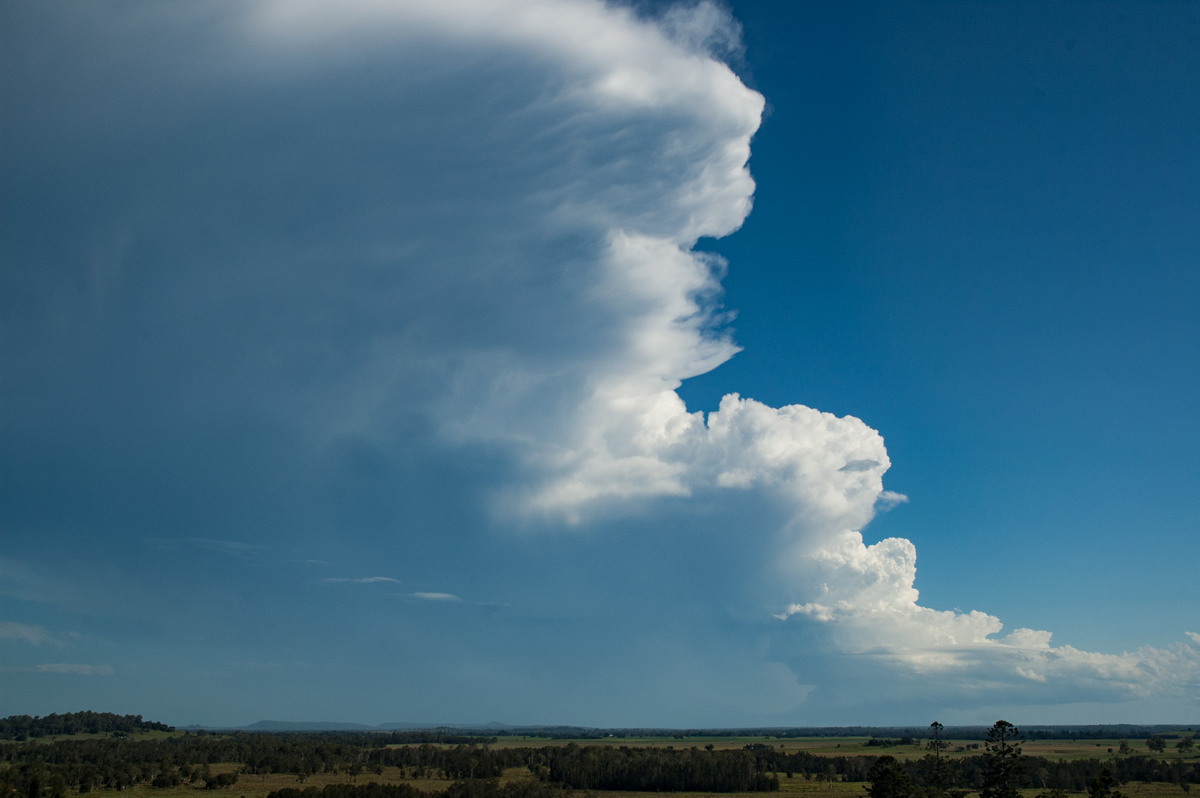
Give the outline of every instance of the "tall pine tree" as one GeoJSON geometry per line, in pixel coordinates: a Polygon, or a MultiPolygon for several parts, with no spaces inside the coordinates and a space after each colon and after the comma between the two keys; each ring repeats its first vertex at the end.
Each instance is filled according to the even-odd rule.
{"type": "Polygon", "coordinates": [[[1007,721],[999,720],[989,729],[985,743],[983,787],[980,791],[980,798],[1019,798],[1019,784],[1023,771],[1022,750],[1019,744],[1022,738],[1019,729],[1007,721]]]}

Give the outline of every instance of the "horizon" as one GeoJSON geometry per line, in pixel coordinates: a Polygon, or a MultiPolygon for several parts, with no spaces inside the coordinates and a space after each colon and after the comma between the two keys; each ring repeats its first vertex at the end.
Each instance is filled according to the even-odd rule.
{"type": "MultiPolygon", "coordinates": [[[[350,722],[345,722],[345,730],[402,731],[434,731],[444,729],[485,732],[491,731],[562,730],[589,732],[662,732],[666,733],[695,732],[695,736],[710,736],[717,732],[778,731],[901,731],[928,732],[928,724],[828,726],[671,727],[667,726],[634,726],[596,727],[567,724],[508,724],[496,721],[480,724],[428,724],[394,721],[375,725],[350,722]]],[[[1149,724],[1121,723],[1081,724],[1029,724],[1013,723],[1022,733],[1050,730],[1096,730],[1113,729],[1136,730],[1168,730],[1183,733],[1192,732],[1198,724],[1153,723],[1149,724]]],[[[335,721],[289,721],[265,719],[241,726],[188,724],[174,727],[178,730],[200,729],[213,730],[251,730],[256,727],[275,726],[321,726],[325,730],[338,731],[343,723],[335,721]]],[[[944,725],[945,732],[985,732],[992,724],[944,725]]],[[[287,730],[264,728],[265,731],[287,730]]]]}
{"type": "MultiPolygon", "coordinates": [[[[426,723],[394,721],[373,725],[349,721],[329,721],[263,719],[246,725],[166,724],[177,730],[248,731],[260,726],[262,731],[284,731],[291,727],[314,727],[296,731],[436,731],[447,729],[469,732],[503,731],[501,732],[563,730],[573,732],[658,732],[667,733],[690,732],[695,736],[720,736],[724,733],[751,732],[799,732],[806,731],[835,732],[872,731],[929,733],[932,724],[910,724],[867,726],[857,725],[714,727],[617,726],[613,727],[593,727],[568,724],[509,724],[497,721],[482,723],[426,723]]],[[[1013,724],[1021,734],[1061,730],[1092,730],[1121,729],[1129,731],[1169,730],[1181,733],[1191,732],[1196,724],[1155,723],[1149,724],[1125,723],[1083,724],[1017,724],[1013,724]]],[[[1002,719],[989,724],[939,725],[939,731],[947,735],[953,732],[985,733],[995,722],[1007,722],[1002,719]]],[[[120,718],[137,718],[146,723],[162,723],[161,719],[145,718],[139,714],[106,713],[120,718]]],[[[59,717],[81,714],[107,714],[91,711],[48,713],[59,717]]],[[[45,716],[32,716],[36,720],[45,716]]]]}

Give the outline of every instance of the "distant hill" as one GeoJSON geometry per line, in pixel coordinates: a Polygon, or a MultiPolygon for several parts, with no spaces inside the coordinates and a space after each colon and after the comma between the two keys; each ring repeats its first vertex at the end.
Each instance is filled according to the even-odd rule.
{"type": "Polygon", "coordinates": [[[301,722],[262,720],[248,726],[238,727],[239,730],[252,731],[279,731],[283,732],[322,731],[376,731],[381,728],[363,724],[336,722],[301,722]]]}

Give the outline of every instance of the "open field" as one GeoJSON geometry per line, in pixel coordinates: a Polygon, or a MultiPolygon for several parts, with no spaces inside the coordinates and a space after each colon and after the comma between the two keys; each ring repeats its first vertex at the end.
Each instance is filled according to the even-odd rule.
{"type": "MultiPolygon", "coordinates": [[[[918,759],[927,754],[928,737],[915,738],[911,744],[882,746],[868,744],[873,738],[869,736],[840,736],[781,738],[766,736],[750,736],[604,737],[567,739],[518,736],[498,737],[493,747],[500,748],[558,746],[570,744],[645,747],[703,748],[711,745],[715,750],[739,749],[749,745],[766,745],[785,753],[805,752],[817,755],[842,756],[878,756],[886,754],[901,760],[918,759]]],[[[1021,746],[1026,755],[1058,760],[1101,759],[1115,757],[1123,738],[1092,740],[1051,739],[1022,741],[1021,746]]],[[[944,738],[948,746],[942,754],[950,759],[978,755],[983,752],[983,740],[944,738]]],[[[1168,738],[1165,752],[1156,755],[1147,748],[1145,739],[1125,739],[1131,750],[1131,756],[1145,756],[1167,761],[1177,761],[1180,757],[1174,746],[1175,738],[1168,738]]],[[[1194,750],[1184,761],[1194,761],[1200,757],[1200,752],[1194,750]]],[[[1191,735],[1191,731],[1180,731],[1179,735],[1191,735]]]]}

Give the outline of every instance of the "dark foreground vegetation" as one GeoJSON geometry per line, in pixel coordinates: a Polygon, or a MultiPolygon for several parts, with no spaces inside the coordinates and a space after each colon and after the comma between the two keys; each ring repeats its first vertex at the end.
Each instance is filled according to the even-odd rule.
{"type": "Polygon", "coordinates": [[[1123,798],[1120,787],[1131,782],[1175,785],[1185,794],[1200,778],[1191,736],[1143,738],[1148,755],[1135,754],[1125,740],[1107,756],[1052,758],[1024,754],[1022,732],[1002,720],[987,730],[982,742],[950,744],[942,725],[934,723],[920,736],[874,737],[859,746],[870,753],[842,754],[832,744],[817,753],[771,742],[686,744],[633,745],[614,740],[549,744],[524,738],[498,745],[496,737],[446,731],[344,732],[178,732],[135,716],[78,713],[74,715],[0,719],[10,741],[0,743],[0,798],[57,798],[103,790],[135,789],[174,798],[183,790],[252,792],[267,798],[550,798],[581,790],[653,792],[744,793],[779,790],[783,780],[791,791],[813,791],[801,784],[861,782],[868,798],[960,798],[974,792],[982,798],[1018,798],[1021,790],[1037,790],[1036,798],[1064,798],[1068,792],[1089,794],[1089,798],[1123,798]],[[284,777],[293,785],[266,791],[284,777]]]}
{"type": "MultiPolygon", "coordinates": [[[[568,794],[560,787],[556,787],[540,782],[522,781],[501,785],[498,779],[477,779],[455,782],[444,790],[434,794],[439,798],[563,798],[568,794]]],[[[365,785],[343,784],[328,785],[320,789],[312,787],[306,789],[286,788],[270,792],[267,798],[431,798],[431,794],[422,791],[408,784],[384,785],[370,783],[365,785]]]]}

